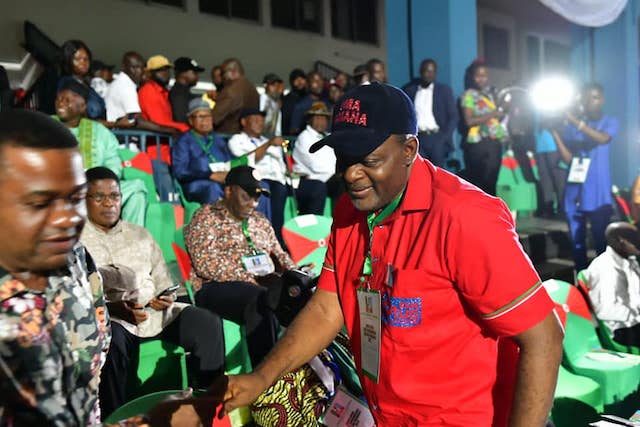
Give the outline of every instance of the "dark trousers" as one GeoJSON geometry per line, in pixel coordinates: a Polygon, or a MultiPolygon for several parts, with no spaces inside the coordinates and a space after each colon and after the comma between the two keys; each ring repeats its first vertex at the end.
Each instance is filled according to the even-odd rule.
{"type": "Polygon", "coordinates": [[[587,257],[586,236],[586,221],[589,220],[593,239],[594,247],[597,254],[603,253],[606,249],[605,230],[610,221],[612,213],[612,207],[609,205],[605,205],[593,211],[583,211],[577,210],[575,206],[565,206],[565,211],[569,227],[570,235],[572,243],[572,251],[576,270],[579,271],[588,267],[587,257]]]}
{"type": "Polygon", "coordinates": [[[428,159],[433,164],[438,167],[444,167],[445,162],[449,149],[447,142],[442,132],[431,133],[423,132],[418,132],[419,148],[419,153],[422,157],[428,159]]]}
{"type": "Polygon", "coordinates": [[[223,318],[245,326],[245,331],[252,365],[254,369],[263,359],[275,344],[277,337],[275,314],[266,306],[267,289],[264,287],[243,282],[210,282],[205,284],[196,294],[195,298],[197,306],[210,310],[223,318]]]}
{"type": "Polygon", "coordinates": [[[297,190],[296,195],[298,206],[298,210],[300,214],[310,214],[321,215],[323,214],[327,195],[327,187],[326,183],[318,180],[305,179],[301,179],[300,184],[297,190]]]}
{"type": "Polygon", "coordinates": [[[191,306],[185,308],[176,319],[164,328],[162,332],[153,338],[140,338],[130,333],[117,322],[111,322],[112,338],[105,364],[102,369],[99,393],[102,416],[104,419],[127,401],[127,379],[131,374],[130,370],[137,367],[140,342],[156,339],[169,342],[183,347],[186,351],[191,353],[187,361],[188,370],[193,377],[196,387],[205,388],[219,375],[223,373],[225,360],[224,341],[221,319],[213,313],[191,306]]]}
{"type": "Polygon", "coordinates": [[[283,245],[282,232],[282,227],[284,223],[284,210],[287,194],[287,186],[277,181],[268,180],[264,180],[268,183],[270,190],[271,222],[277,238],[282,246],[283,245]]]}
{"type": "Polygon", "coordinates": [[[499,141],[488,139],[484,139],[477,143],[464,143],[464,157],[466,173],[465,178],[470,182],[478,187],[490,195],[496,195],[496,187],[498,175],[500,169],[502,156],[502,147],[499,141]]]}
{"type": "Polygon", "coordinates": [[[540,180],[541,198],[544,205],[550,205],[555,201],[557,204],[558,211],[562,211],[562,198],[564,191],[564,184],[566,180],[566,170],[559,167],[561,157],[557,150],[552,152],[543,152],[536,155],[540,180]]]}
{"type": "Polygon", "coordinates": [[[619,343],[627,346],[631,346],[640,347],[640,323],[631,327],[616,329],[614,332],[614,340],[619,343]]]}

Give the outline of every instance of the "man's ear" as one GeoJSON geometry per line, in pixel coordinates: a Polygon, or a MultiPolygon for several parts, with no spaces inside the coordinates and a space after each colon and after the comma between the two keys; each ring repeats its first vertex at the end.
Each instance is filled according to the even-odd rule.
{"type": "Polygon", "coordinates": [[[405,166],[411,166],[413,163],[417,155],[419,142],[416,136],[409,136],[405,142],[404,146],[405,166]]]}

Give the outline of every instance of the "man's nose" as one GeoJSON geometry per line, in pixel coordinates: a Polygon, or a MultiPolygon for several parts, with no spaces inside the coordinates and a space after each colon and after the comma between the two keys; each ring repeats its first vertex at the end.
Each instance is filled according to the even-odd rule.
{"type": "Polygon", "coordinates": [[[82,205],[71,202],[71,201],[60,200],[56,202],[56,206],[51,217],[51,224],[58,228],[73,228],[79,225],[84,219],[84,214],[80,207],[82,205]]]}

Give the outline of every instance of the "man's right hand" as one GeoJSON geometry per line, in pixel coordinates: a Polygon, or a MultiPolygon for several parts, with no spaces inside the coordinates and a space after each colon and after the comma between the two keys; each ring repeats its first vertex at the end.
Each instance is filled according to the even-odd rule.
{"type": "Polygon", "coordinates": [[[224,408],[224,412],[227,413],[239,407],[247,406],[253,403],[263,391],[267,389],[270,385],[265,378],[256,372],[244,375],[234,375],[228,376],[228,384],[223,400],[224,408]]]}
{"type": "Polygon", "coordinates": [[[135,325],[140,324],[148,318],[148,314],[144,311],[144,307],[140,304],[135,303],[131,301],[119,301],[117,302],[112,302],[107,304],[107,307],[113,317],[121,319],[135,325]]]}

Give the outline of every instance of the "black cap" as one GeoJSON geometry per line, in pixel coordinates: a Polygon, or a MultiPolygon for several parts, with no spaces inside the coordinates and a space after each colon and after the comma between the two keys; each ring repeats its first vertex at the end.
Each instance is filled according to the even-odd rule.
{"type": "Polygon", "coordinates": [[[69,90],[77,94],[86,100],[88,100],[90,93],[89,88],[85,85],[77,81],[73,77],[68,77],[61,83],[56,93],[58,93],[64,90],[69,90]]]}
{"type": "Polygon", "coordinates": [[[258,108],[245,108],[240,111],[239,115],[239,119],[254,115],[260,115],[264,116],[267,114],[263,111],[262,111],[258,108]]]}
{"type": "Polygon", "coordinates": [[[116,67],[113,65],[108,65],[102,61],[98,60],[93,60],[91,63],[90,71],[93,73],[94,72],[102,70],[107,70],[111,71],[116,67]]]}
{"type": "Polygon", "coordinates": [[[277,74],[273,73],[269,73],[264,76],[263,80],[263,84],[270,84],[275,83],[277,82],[282,83],[283,81],[277,74]]]}
{"type": "Polygon", "coordinates": [[[358,86],[345,94],[334,106],[331,134],[310,147],[309,152],[315,152],[326,145],[332,147],[337,155],[342,155],[352,159],[362,159],[374,150],[393,134],[399,134],[404,135],[417,133],[417,123],[414,105],[405,93],[400,89],[391,85],[377,82],[369,85],[358,86]]]}
{"type": "Polygon", "coordinates": [[[206,70],[202,67],[200,67],[198,63],[193,59],[186,57],[180,57],[174,61],[174,69],[176,74],[187,71],[192,70],[196,72],[202,72],[206,70]]]}
{"type": "Polygon", "coordinates": [[[306,74],[302,69],[296,68],[290,72],[289,78],[289,82],[292,83],[293,83],[294,80],[300,77],[307,79],[306,78],[306,74]]]}
{"type": "Polygon", "coordinates": [[[262,194],[270,197],[270,192],[268,189],[261,187],[261,178],[258,172],[253,168],[242,164],[241,166],[237,166],[231,169],[228,173],[225,180],[225,185],[237,185],[247,192],[251,196],[258,196],[262,194]]]}

